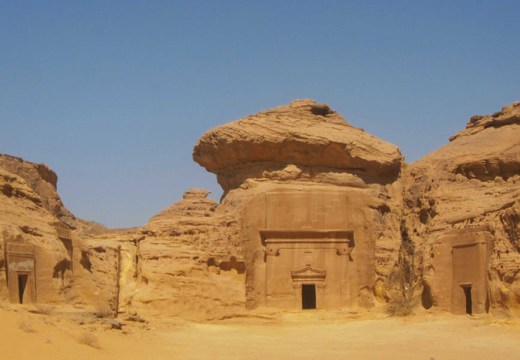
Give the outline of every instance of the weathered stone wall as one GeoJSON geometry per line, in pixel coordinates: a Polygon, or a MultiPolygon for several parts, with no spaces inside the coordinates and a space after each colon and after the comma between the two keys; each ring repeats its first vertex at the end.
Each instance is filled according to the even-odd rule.
{"type": "Polygon", "coordinates": [[[318,302],[322,308],[373,307],[376,299],[386,302],[395,286],[388,280],[395,271],[401,241],[400,226],[402,215],[402,187],[400,181],[402,158],[396,147],[346,123],[342,117],[327,106],[310,100],[300,100],[213,129],[201,137],[194,149],[194,159],[208,170],[216,173],[226,193],[219,208],[232,209],[240,227],[237,238],[245,261],[247,302],[248,307],[271,306],[282,308],[299,308],[298,290],[291,289],[291,284],[297,287],[301,285],[301,277],[290,278],[292,272],[308,268],[310,272],[321,270],[327,279],[317,285],[321,290],[318,302]],[[300,233],[305,240],[292,239],[292,249],[282,249],[272,258],[266,252],[267,245],[261,235],[263,230],[277,230],[300,233]],[[311,238],[335,233],[331,230],[352,231],[354,239],[346,249],[350,253],[338,260],[331,250],[335,245],[329,240],[327,249],[323,249],[325,241],[311,238]]]}
{"type": "Polygon", "coordinates": [[[112,284],[100,287],[100,291],[91,291],[96,282],[104,281],[104,277],[95,278],[88,270],[83,272],[82,257],[83,250],[89,252],[89,245],[80,239],[80,235],[74,225],[78,223],[82,229],[91,225],[74,217],[63,205],[56,191],[57,175],[45,165],[30,163],[14,157],[0,154],[0,298],[16,303],[20,301],[20,283],[26,283],[23,299],[23,303],[72,304],[83,306],[91,304],[93,297],[103,297],[105,293],[110,293],[113,288],[112,284]],[[26,274],[28,280],[23,280],[26,274]]]}
{"type": "Polygon", "coordinates": [[[472,313],[486,313],[489,309],[489,287],[487,274],[493,237],[486,227],[470,227],[465,229],[452,230],[438,237],[436,241],[429,245],[430,260],[424,276],[424,286],[422,299],[423,306],[427,307],[430,302],[438,308],[458,314],[467,313],[465,291],[471,294],[472,313]]]}
{"type": "MultiPolygon", "coordinates": [[[[33,289],[31,296],[24,298],[29,301],[57,303],[64,301],[63,295],[68,284],[70,269],[62,267],[66,264],[70,264],[71,260],[68,252],[58,233],[57,226],[61,222],[44,206],[48,202],[27,183],[25,179],[0,167],[0,241],[2,245],[2,271],[4,288],[1,292],[15,302],[19,300],[18,289],[18,275],[28,274],[28,286],[33,289]],[[32,261],[31,269],[24,264],[32,261]]],[[[28,163],[23,163],[17,158],[1,156],[2,167],[12,161],[16,166],[5,166],[16,169],[20,166],[29,173],[39,174],[34,168],[38,166],[28,163]]],[[[35,185],[40,183],[45,180],[38,181],[34,180],[35,185]]]]}
{"type": "Polygon", "coordinates": [[[216,319],[234,316],[248,309],[265,306],[293,310],[303,307],[304,286],[315,286],[316,307],[329,309],[382,306],[388,302],[420,300],[423,307],[461,313],[470,312],[520,315],[520,102],[506,107],[493,115],[471,117],[466,129],[452,137],[450,143],[407,167],[396,147],[346,123],[341,116],[325,105],[302,99],[219,127],[204,134],[194,148],[194,159],[208,170],[215,173],[225,192],[220,204],[208,198],[207,190],[189,189],[183,199],[152,218],[144,228],[113,230],[74,217],[62,204],[56,191],[57,176],[47,167],[0,154],[0,300],[19,301],[19,283],[28,274],[27,300],[58,304],[67,302],[108,316],[121,312],[155,316],[180,316],[191,319],[216,319]]]}
{"type": "Polygon", "coordinates": [[[457,252],[451,244],[458,238],[479,240],[485,238],[489,246],[485,252],[484,247],[472,257],[480,268],[474,270],[480,273],[485,269],[485,290],[480,286],[484,281],[481,276],[470,281],[479,289],[473,300],[474,309],[481,313],[488,307],[495,313],[518,313],[520,301],[520,249],[518,241],[520,237],[520,174],[518,167],[520,160],[520,103],[515,103],[492,115],[471,117],[466,129],[452,137],[449,144],[412,164],[406,177],[406,223],[415,245],[416,272],[421,278],[417,287],[416,296],[425,293],[424,299],[428,300],[428,292],[432,293],[433,305],[446,310],[462,312],[454,303],[460,303],[463,294],[456,273],[466,266],[465,261],[457,259],[457,252]],[[486,230],[476,235],[475,226],[486,230]],[[422,291],[422,285],[426,285],[426,291],[422,291]],[[483,306],[485,300],[490,303],[483,306]]]}
{"type": "Polygon", "coordinates": [[[266,293],[266,282],[282,281],[291,282],[290,272],[303,268],[308,264],[313,267],[327,271],[327,276],[324,286],[323,308],[337,308],[360,305],[364,307],[373,306],[373,294],[376,277],[375,264],[375,253],[376,233],[373,220],[376,216],[378,202],[363,190],[355,189],[345,189],[323,186],[279,185],[254,198],[242,212],[241,220],[246,258],[246,267],[251,275],[248,278],[248,304],[252,307],[260,305],[279,304],[274,307],[294,308],[294,294],[290,291],[291,283],[285,284],[283,290],[266,293]],[[338,253],[340,247],[328,249],[316,237],[314,245],[306,245],[305,242],[297,243],[292,250],[282,246],[275,254],[266,253],[266,247],[261,238],[261,232],[263,230],[298,230],[303,234],[299,237],[310,236],[310,240],[318,235],[304,235],[305,231],[328,230],[347,230],[353,232],[353,240],[348,249],[351,253],[338,253]],[[269,259],[273,258],[273,268],[276,264],[278,271],[269,268],[269,259]]]}
{"type": "Polygon", "coordinates": [[[236,220],[227,214],[224,208],[218,210],[216,202],[207,198],[208,191],[193,189],[186,192],[182,200],[152,218],[142,231],[142,238],[138,241],[136,250],[137,266],[135,288],[129,299],[127,308],[150,316],[164,314],[196,319],[221,318],[245,309],[244,270],[240,247],[236,240],[236,220]]]}

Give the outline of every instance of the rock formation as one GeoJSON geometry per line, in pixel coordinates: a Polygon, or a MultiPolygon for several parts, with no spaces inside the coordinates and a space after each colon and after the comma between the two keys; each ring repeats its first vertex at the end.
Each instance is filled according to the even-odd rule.
{"type": "Polygon", "coordinates": [[[471,117],[466,129],[451,137],[450,143],[410,165],[405,164],[398,148],[350,125],[327,105],[310,100],[297,100],[288,105],[261,112],[210,130],[198,140],[192,158],[215,175],[225,192],[219,204],[209,198],[207,190],[191,189],[185,192],[183,199],[156,215],[142,228],[111,230],[75,217],[64,207],[56,191],[57,175],[46,166],[0,154],[0,298],[18,302],[69,303],[101,313],[123,313],[147,316],[180,316],[191,319],[222,319],[257,307],[281,310],[383,308],[389,303],[412,304],[419,299],[422,307],[460,313],[518,314],[520,301],[520,103],[513,104],[492,115],[471,117]]]}
{"type": "Polygon", "coordinates": [[[195,146],[193,154],[194,160],[211,172],[215,173],[225,192],[237,187],[247,179],[256,178],[266,178],[274,180],[297,180],[349,186],[363,186],[363,182],[392,182],[400,173],[402,158],[397,147],[349,125],[341,116],[324,104],[319,104],[312,100],[296,100],[287,106],[283,106],[259,113],[219,127],[204,134],[195,146]]]}
{"type": "Polygon", "coordinates": [[[398,148],[350,125],[327,105],[308,100],[297,100],[288,105],[256,114],[219,127],[204,134],[194,148],[194,159],[208,170],[216,173],[225,193],[221,206],[232,209],[239,224],[237,240],[246,268],[246,290],[248,307],[268,306],[289,309],[299,309],[306,297],[304,291],[311,291],[311,300],[316,308],[369,307],[374,306],[374,293],[383,301],[386,296],[384,286],[394,269],[400,244],[400,226],[402,203],[402,189],[400,181],[402,158],[398,148]],[[315,281],[304,280],[315,276],[315,281]]]}
{"type": "Polygon", "coordinates": [[[83,259],[86,245],[82,238],[89,238],[93,232],[99,232],[104,228],[99,225],[76,218],[65,208],[56,191],[57,176],[50,168],[42,164],[34,164],[12,156],[0,155],[0,255],[0,299],[8,299],[15,303],[49,303],[53,304],[68,303],[87,307],[97,296],[92,276],[92,269],[86,269],[83,259]]]}
{"type": "Polygon", "coordinates": [[[68,223],[73,217],[63,206],[56,192],[57,175],[45,165],[28,163],[21,159],[5,155],[0,155],[0,229],[1,239],[0,244],[2,256],[0,270],[0,294],[2,298],[9,297],[12,302],[60,302],[70,294],[72,261],[73,238],[71,234],[71,227],[68,223]]]}
{"type": "Polygon", "coordinates": [[[471,301],[478,311],[483,312],[491,307],[496,312],[510,309],[515,311],[520,302],[520,144],[520,103],[515,103],[492,115],[486,116],[474,116],[469,120],[466,129],[453,136],[448,144],[412,164],[407,171],[406,207],[408,231],[417,247],[417,266],[415,270],[423,280],[424,289],[422,298],[426,306],[436,305],[446,310],[458,313],[465,313],[466,301],[471,301]],[[474,294],[468,300],[466,293],[472,290],[474,294]]]}
{"type": "Polygon", "coordinates": [[[213,200],[207,198],[209,192],[201,189],[191,189],[185,192],[183,199],[152,218],[142,229],[142,238],[138,243],[137,290],[131,300],[132,308],[140,313],[178,315],[195,319],[220,318],[229,313],[240,311],[245,306],[244,279],[244,265],[239,259],[239,247],[236,241],[236,235],[232,230],[235,220],[218,209],[218,204],[213,200]]]}

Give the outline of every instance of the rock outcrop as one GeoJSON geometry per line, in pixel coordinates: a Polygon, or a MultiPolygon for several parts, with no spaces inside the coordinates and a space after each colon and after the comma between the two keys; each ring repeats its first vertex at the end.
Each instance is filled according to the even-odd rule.
{"type": "Polygon", "coordinates": [[[303,283],[299,274],[314,271],[320,280],[314,284],[318,287],[317,308],[338,308],[346,306],[373,307],[375,298],[385,301],[387,289],[392,289],[389,279],[395,268],[401,242],[400,227],[402,203],[402,188],[400,182],[402,158],[398,148],[350,125],[327,105],[310,100],[297,100],[286,106],[277,107],[216,128],[203,135],[196,144],[193,154],[194,160],[216,175],[225,192],[220,207],[231,209],[240,227],[235,241],[239,244],[245,262],[247,303],[250,308],[264,306],[291,309],[301,307],[303,283]]]}
{"type": "Polygon", "coordinates": [[[520,299],[520,103],[515,103],[490,116],[475,116],[470,119],[466,129],[453,136],[448,144],[412,164],[408,169],[406,202],[409,232],[417,246],[417,273],[423,275],[423,299],[450,311],[462,312],[463,281],[450,285],[460,267],[469,266],[470,258],[476,263],[484,261],[484,265],[471,270],[479,277],[467,283],[473,283],[473,288],[482,286],[478,295],[473,294],[473,303],[477,296],[484,307],[496,311],[519,308],[520,299]],[[458,239],[463,239],[467,249],[465,256],[457,245],[458,239]],[[460,264],[456,263],[456,252],[463,254],[460,264]],[[447,267],[451,269],[449,273],[445,272],[447,267]],[[459,303],[453,299],[458,296],[459,303]]]}
{"type": "MultiPolygon", "coordinates": [[[[7,155],[0,154],[0,168],[7,172],[14,174],[21,178],[26,185],[38,196],[39,202],[45,209],[58,218],[67,218],[72,216],[68,210],[64,208],[63,204],[57,193],[56,189],[58,177],[46,164],[36,164],[25,161],[23,159],[14,157],[7,155]]],[[[9,192],[9,185],[7,182],[4,186],[3,192],[6,196],[9,192]]]]}
{"type": "Polygon", "coordinates": [[[327,182],[334,184],[356,185],[364,181],[384,183],[392,182],[400,173],[402,158],[398,148],[348,124],[339,114],[332,110],[325,104],[319,104],[312,100],[295,100],[290,104],[255,114],[216,128],[203,135],[195,146],[193,154],[194,160],[211,172],[215,173],[225,192],[237,187],[247,179],[264,177],[273,179],[327,182]]]}
{"type": "Polygon", "coordinates": [[[4,298],[8,297],[15,302],[33,302],[37,301],[48,302],[63,302],[68,295],[72,280],[71,273],[72,263],[70,227],[60,219],[68,217],[69,213],[64,208],[56,192],[56,175],[47,166],[26,162],[21,159],[5,155],[0,155],[0,243],[2,258],[0,269],[1,275],[0,295],[4,298]],[[39,271],[35,271],[36,261],[39,271]]]}
{"type": "Polygon", "coordinates": [[[47,165],[30,163],[22,159],[0,154],[0,299],[9,298],[11,302],[29,303],[74,304],[87,307],[96,296],[94,291],[86,290],[95,287],[90,271],[82,260],[85,243],[80,239],[89,237],[92,231],[99,231],[102,227],[77,218],[66,209],[57,193],[57,176],[47,165]],[[84,233],[83,228],[92,230],[84,233]]]}
{"type": "Polygon", "coordinates": [[[210,130],[199,139],[193,151],[194,160],[215,174],[224,191],[220,204],[209,198],[207,190],[191,189],[185,192],[183,199],[156,215],[142,228],[110,230],[75,217],[64,207],[56,191],[57,175],[45,165],[34,164],[6,155],[0,155],[0,298],[18,302],[69,303],[92,309],[102,315],[122,313],[152,316],[180,316],[191,319],[223,319],[259,307],[293,310],[310,308],[327,309],[387,307],[388,302],[409,307],[417,298],[424,307],[462,313],[520,314],[520,103],[515,103],[490,116],[473,116],[465,129],[452,137],[449,144],[407,166],[398,148],[349,124],[327,105],[310,100],[297,100],[288,105],[264,111],[210,130]]]}
{"type": "Polygon", "coordinates": [[[210,319],[221,318],[231,313],[240,312],[245,306],[244,277],[244,267],[234,232],[235,220],[217,209],[218,205],[214,200],[206,198],[210,192],[200,189],[191,189],[185,192],[183,199],[153,217],[142,229],[142,237],[137,244],[137,281],[136,290],[131,298],[132,310],[149,315],[167,314],[195,319],[210,319]]]}

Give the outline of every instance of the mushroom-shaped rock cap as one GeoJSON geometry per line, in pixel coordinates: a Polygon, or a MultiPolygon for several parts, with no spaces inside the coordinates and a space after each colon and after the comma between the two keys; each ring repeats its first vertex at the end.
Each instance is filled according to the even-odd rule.
{"type": "Polygon", "coordinates": [[[465,129],[456,134],[450,138],[450,143],[431,153],[414,163],[412,167],[439,171],[436,176],[441,176],[443,171],[446,176],[450,173],[460,174],[468,178],[474,178],[484,181],[494,180],[498,177],[505,179],[516,176],[520,173],[520,102],[516,102],[504,107],[499,111],[491,115],[476,115],[470,118],[465,129]]]}
{"type": "Polygon", "coordinates": [[[299,166],[332,168],[343,171],[354,170],[372,176],[386,176],[399,173],[402,159],[399,149],[395,146],[348,124],[338,113],[330,109],[327,104],[320,104],[312,100],[296,100],[287,105],[270,109],[218,127],[209,131],[202,136],[194,147],[193,159],[209,171],[220,175],[228,169],[255,163],[295,164],[299,166]]]}

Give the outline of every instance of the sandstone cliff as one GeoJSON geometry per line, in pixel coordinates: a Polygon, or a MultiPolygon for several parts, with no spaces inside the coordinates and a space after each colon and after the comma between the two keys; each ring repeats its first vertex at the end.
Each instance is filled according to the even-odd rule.
{"type": "Polygon", "coordinates": [[[246,290],[248,307],[271,306],[286,308],[301,307],[291,287],[303,285],[296,274],[291,281],[290,274],[305,268],[314,269],[323,268],[330,280],[324,288],[320,308],[337,308],[347,306],[372,307],[376,298],[384,302],[388,296],[386,291],[396,288],[389,280],[396,267],[401,240],[400,228],[402,203],[402,189],[400,180],[402,157],[397,147],[350,125],[326,104],[320,104],[312,100],[297,100],[288,105],[261,112],[216,128],[203,135],[195,145],[193,158],[209,171],[215,172],[225,192],[220,206],[235,215],[239,228],[233,240],[240,245],[246,268],[246,290]],[[292,241],[289,249],[270,257],[267,243],[287,241],[280,239],[265,239],[262,234],[275,234],[285,237],[300,236],[307,245],[292,241]],[[337,240],[317,240],[331,236],[340,236],[337,240]],[[274,273],[279,273],[282,280],[273,279],[274,273]],[[335,250],[340,257],[333,256],[335,250]]]}
{"type": "Polygon", "coordinates": [[[232,229],[236,220],[218,209],[218,205],[214,200],[206,198],[210,192],[200,189],[191,189],[185,192],[183,199],[153,217],[142,230],[142,237],[137,244],[136,290],[130,297],[131,308],[142,313],[152,315],[164,314],[182,316],[195,319],[209,319],[220,318],[232,313],[240,312],[245,307],[244,276],[244,268],[235,234],[232,229]]]}
{"type": "Polygon", "coordinates": [[[91,274],[82,264],[81,259],[84,244],[81,238],[88,237],[90,233],[101,230],[101,226],[78,219],[66,209],[57,193],[57,176],[48,166],[29,162],[7,155],[0,155],[0,255],[0,298],[5,299],[9,297],[12,302],[35,303],[67,303],[89,305],[91,297],[89,291],[83,291],[92,283],[91,274]]]}
{"type": "Polygon", "coordinates": [[[193,159],[215,175],[225,191],[220,203],[208,198],[207,190],[189,189],[181,200],[156,215],[142,228],[111,230],[75,217],[63,205],[56,191],[57,177],[47,166],[0,154],[0,298],[18,302],[70,303],[104,314],[126,313],[148,316],[180,316],[191,319],[219,319],[237,315],[248,309],[263,307],[290,310],[309,308],[329,309],[385,307],[388,302],[410,303],[419,298],[423,307],[462,313],[490,311],[495,314],[519,314],[520,305],[520,102],[507,106],[491,116],[472,116],[465,129],[452,137],[449,144],[410,165],[406,165],[397,147],[352,126],[327,105],[310,100],[297,100],[292,103],[255,114],[206,132],[195,145],[193,159]]]}
{"type": "Polygon", "coordinates": [[[21,268],[23,274],[29,273],[32,279],[27,289],[26,300],[32,297],[35,302],[37,292],[39,301],[57,302],[63,301],[62,295],[70,286],[71,281],[70,272],[72,261],[71,255],[68,251],[66,242],[71,240],[60,241],[58,233],[60,229],[69,229],[58,217],[67,217],[68,213],[64,209],[56,193],[56,185],[57,177],[47,166],[29,163],[17,158],[0,155],[0,227],[2,254],[1,278],[0,294],[4,297],[8,297],[7,286],[8,281],[17,282],[18,278],[13,276],[21,268]],[[39,260],[37,265],[42,268],[39,273],[34,272],[34,261],[39,260]],[[13,259],[12,263],[7,262],[10,255],[13,259]],[[17,255],[26,253],[26,256],[17,255]]]}
{"type": "MultiPolygon", "coordinates": [[[[420,274],[424,284],[423,301],[428,305],[440,305],[449,311],[454,305],[450,306],[448,296],[439,283],[446,283],[449,279],[444,268],[449,267],[456,273],[458,264],[439,260],[443,254],[454,259],[456,255],[443,248],[447,243],[466,238],[466,244],[482,241],[482,255],[486,264],[479,270],[475,268],[473,272],[481,272],[479,281],[487,284],[488,290],[481,296],[485,306],[496,312],[511,309],[517,311],[520,300],[520,103],[515,103],[492,115],[472,117],[464,130],[453,136],[448,144],[412,164],[408,169],[406,200],[407,222],[409,233],[417,247],[416,256],[417,262],[415,271],[420,274]]],[[[460,293],[455,283],[450,293],[460,293]]]]}

